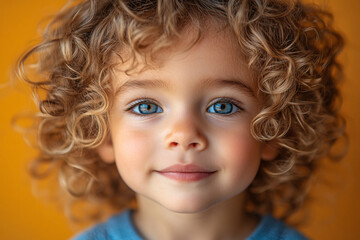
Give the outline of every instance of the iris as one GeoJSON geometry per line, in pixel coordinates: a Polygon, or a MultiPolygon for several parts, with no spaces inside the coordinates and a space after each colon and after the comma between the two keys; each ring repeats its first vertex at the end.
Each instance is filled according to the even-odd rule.
{"type": "Polygon", "coordinates": [[[133,111],[139,114],[149,114],[158,113],[162,112],[162,109],[155,104],[153,103],[142,103],[134,107],[133,111]]]}
{"type": "MultiPolygon", "coordinates": [[[[232,113],[233,109],[234,109],[233,104],[226,102],[217,102],[209,107],[208,111],[211,113],[225,114],[229,114],[232,113]]],[[[235,107],[236,109],[236,106],[235,107]]]]}

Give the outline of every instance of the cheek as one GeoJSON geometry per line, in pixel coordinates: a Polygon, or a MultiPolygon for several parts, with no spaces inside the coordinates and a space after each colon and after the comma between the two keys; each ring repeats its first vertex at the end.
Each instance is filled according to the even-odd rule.
{"type": "Polygon", "coordinates": [[[227,154],[230,159],[235,159],[240,158],[244,160],[252,158],[253,159],[260,158],[260,143],[255,140],[248,131],[232,131],[218,138],[221,140],[221,148],[224,149],[223,153],[227,154]]]}
{"type": "Polygon", "coordinates": [[[229,132],[225,135],[218,138],[221,139],[218,145],[219,147],[219,151],[221,155],[219,157],[223,159],[223,167],[226,171],[232,173],[227,175],[230,178],[229,181],[252,181],[258,169],[260,162],[260,143],[255,140],[251,135],[249,131],[244,130],[242,131],[235,131],[229,132]]]}
{"type": "Polygon", "coordinates": [[[130,130],[124,130],[116,136],[113,136],[113,142],[116,161],[117,167],[121,176],[127,184],[131,187],[138,181],[141,181],[144,176],[144,171],[146,171],[147,167],[150,163],[149,159],[151,159],[154,147],[152,143],[154,142],[151,135],[140,131],[130,130]]]}
{"type": "Polygon", "coordinates": [[[127,162],[127,159],[140,159],[143,157],[138,157],[145,155],[149,152],[149,148],[151,148],[151,141],[148,135],[145,134],[137,131],[124,131],[120,136],[116,142],[114,142],[114,148],[116,156],[119,160],[122,159],[127,162]]]}

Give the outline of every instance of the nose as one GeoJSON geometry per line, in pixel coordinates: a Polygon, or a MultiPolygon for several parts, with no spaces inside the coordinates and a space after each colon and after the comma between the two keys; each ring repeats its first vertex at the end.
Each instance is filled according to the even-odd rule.
{"type": "Polygon", "coordinates": [[[177,119],[175,123],[171,125],[168,133],[165,137],[165,147],[170,150],[181,149],[185,151],[192,149],[196,151],[203,151],[207,146],[207,140],[200,130],[200,129],[196,124],[195,120],[183,117],[177,119]]]}

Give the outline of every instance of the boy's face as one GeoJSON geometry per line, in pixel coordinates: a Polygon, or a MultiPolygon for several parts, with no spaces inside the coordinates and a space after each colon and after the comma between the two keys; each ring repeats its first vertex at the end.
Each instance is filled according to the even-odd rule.
{"type": "Polygon", "coordinates": [[[202,40],[186,52],[186,43],[193,36],[191,32],[184,34],[184,38],[171,49],[157,56],[161,63],[158,68],[154,68],[129,76],[119,71],[114,80],[114,85],[118,92],[111,110],[109,121],[112,141],[108,141],[99,148],[100,156],[107,162],[115,161],[123,180],[140,196],[158,203],[166,208],[176,212],[197,212],[229,199],[243,192],[253,180],[259,168],[260,159],[270,159],[276,156],[276,151],[269,146],[254,139],[250,132],[250,124],[261,108],[260,101],[256,95],[254,79],[230,33],[209,31],[202,40]]]}

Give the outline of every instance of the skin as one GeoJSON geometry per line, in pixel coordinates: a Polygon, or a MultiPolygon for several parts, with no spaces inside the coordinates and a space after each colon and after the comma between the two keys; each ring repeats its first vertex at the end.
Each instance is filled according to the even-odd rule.
{"type": "Polygon", "coordinates": [[[260,161],[273,159],[277,153],[270,145],[255,140],[250,133],[250,125],[252,120],[259,112],[261,108],[260,100],[256,95],[254,77],[232,35],[226,30],[209,29],[202,39],[189,50],[186,50],[189,42],[196,35],[191,31],[185,31],[181,41],[175,42],[172,48],[162,51],[157,56],[157,66],[131,75],[124,74],[122,67],[127,68],[126,63],[118,68],[113,83],[117,93],[109,118],[111,137],[99,147],[99,153],[103,160],[110,163],[115,161],[119,172],[125,183],[136,192],[139,207],[134,214],[133,219],[140,233],[149,239],[244,239],[256,228],[257,220],[243,212],[243,193],[253,180],[258,170],[260,161]],[[208,177],[196,181],[186,182],[171,179],[155,172],[175,164],[194,164],[215,172],[208,177]],[[216,103],[224,104],[233,108],[230,115],[211,111],[216,103]],[[139,114],[139,104],[136,99],[144,99],[144,106],[156,108],[157,112],[149,114],[139,114]],[[242,83],[237,85],[217,84],[222,80],[231,80],[242,83]],[[145,84],[161,80],[161,84],[150,86],[145,84]],[[131,85],[135,81],[142,81],[137,86],[131,85]],[[225,97],[235,103],[220,99],[225,97]],[[213,85],[205,84],[212,81],[213,85]]]}

